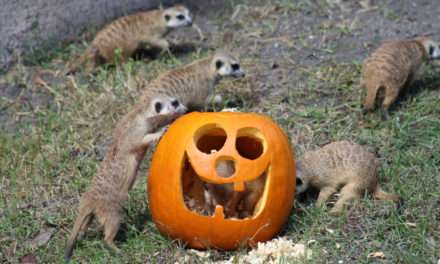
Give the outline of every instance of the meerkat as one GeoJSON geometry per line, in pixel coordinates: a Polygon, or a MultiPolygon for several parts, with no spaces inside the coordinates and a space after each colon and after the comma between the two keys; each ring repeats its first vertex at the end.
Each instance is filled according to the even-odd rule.
{"type": "Polygon", "coordinates": [[[79,213],[68,241],[65,253],[65,259],[69,261],[79,233],[85,232],[92,219],[96,217],[100,224],[104,226],[105,242],[108,247],[118,252],[118,248],[113,243],[123,217],[123,206],[128,198],[128,193],[134,183],[138,169],[148,147],[160,138],[164,131],[163,127],[170,123],[176,118],[184,113],[186,109],[176,98],[162,95],[151,95],[148,102],[137,103],[132,110],[123,117],[117,124],[113,134],[113,142],[93,179],[89,188],[81,197],[79,208],[79,213]]]}
{"type": "Polygon", "coordinates": [[[178,100],[190,110],[203,110],[207,104],[214,99],[215,86],[222,77],[243,77],[244,73],[240,66],[239,60],[230,54],[222,52],[218,52],[213,55],[195,61],[187,65],[164,73],[154,80],[149,83],[143,84],[144,94],[148,97],[150,93],[159,94],[164,94],[176,97],[178,100]]]}
{"type": "Polygon", "coordinates": [[[75,72],[81,65],[86,64],[86,71],[91,73],[101,62],[115,62],[115,57],[118,50],[120,50],[119,59],[123,62],[133,55],[134,53],[141,45],[146,44],[169,51],[170,43],[164,38],[174,29],[184,27],[188,27],[192,25],[192,19],[189,10],[180,4],[169,8],[137,13],[119,18],[105,26],[102,30],[98,32],[91,44],[81,56],[77,62],[70,68],[69,73],[75,72]]]}
{"type": "Polygon", "coordinates": [[[366,95],[363,107],[364,114],[371,110],[375,107],[376,99],[380,90],[385,94],[382,103],[385,117],[387,117],[390,105],[394,103],[400,91],[409,87],[414,80],[417,72],[424,61],[434,59],[440,58],[440,46],[429,37],[418,37],[412,39],[392,41],[385,42],[377,49],[363,62],[361,84],[366,90],[366,95]]]}
{"type": "MultiPolygon", "coordinates": [[[[210,212],[214,211],[216,205],[221,205],[224,209],[225,218],[244,218],[254,214],[254,210],[263,193],[266,179],[266,174],[265,174],[256,179],[245,183],[244,191],[240,192],[233,190],[233,184],[217,184],[207,183],[204,192],[207,199],[207,205],[210,212]]],[[[220,160],[216,166],[216,172],[221,177],[230,177],[236,172],[232,161],[228,160],[220,160]]]]}
{"type": "Polygon", "coordinates": [[[369,152],[359,145],[355,143],[346,141],[338,141],[329,144],[317,150],[307,152],[296,162],[296,189],[297,195],[302,193],[310,187],[314,187],[320,190],[317,202],[318,206],[324,204],[330,196],[340,190],[340,196],[330,213],[338,213],[342,211],[345,204],[351,200],[360,199],[365,192],[371,192],[376,199],[385,200],[399,201],[399,196],[386,193],[379,185],[377,179],[377,171],[379,162],[375,155],[369,152]]]}

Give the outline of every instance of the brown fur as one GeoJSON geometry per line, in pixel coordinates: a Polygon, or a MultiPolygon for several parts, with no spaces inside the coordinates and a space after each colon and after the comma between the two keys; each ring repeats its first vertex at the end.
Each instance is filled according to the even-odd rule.
{"type": "Polygon", "coordinates": [[[201,179],[197,177],[191,177],[196,174],[193,168],[191,167],[188,169],[183,170],[189,175],[183,175],[182,180],[183,180],[182,184],[182,188],[184,195],[185,203],[190,209],[195,211],[201,214],[209,215],[213,212],[208,202],[212,200],[212,198],[207,191],[207,187],[205,183],[201,179]]]}
{"type": "Polygon", "coordinates": [[[371,56],[365,60],[363,64],[361,86],[365,87],[367,93],[365,99],[363,108],[365,112],[373,110],[379,90],[383,89],[385,94],[382,104],[386,114],[390,105],[394,103],[400,91],[405,88],[409,87],[412,83],[418,70],[424,60],[428,59],[429,55],[427,49],[427,43],[433,41],[428,38],[423,37],[405,40],[390,41],[386,42],[373,52],[371,56]]]}
{"type": "MultiPolygon", "coordinates": [[[[213,199],[210,205],[214,208],[217,204],[223,206],[225,215],[228,218],[243,218],[254,214],[254,209],[262,195],[264,190],[266,175],[263,175],[256,179],[245,183],[245,187],[244,191],[240,192],[234,190],[233,184],[208,184],[208,189],[213,199]]],[[[216,170],[218,175],[222,177],[230,177],[234,172],[232,165],[227,161],[220,161],[217,165],[216,170]]]]}
{"type": "Polygon", "coordinates": [[[324,204],[330,196],[340,190],[341,196],[331,210],[332,213],[337,213],[342,211],[345,204],[351,200],[360,199],[366,191],[372,193],[376,199],[399,201],[398,196],[385,193],[379,185],[377,181],[377,171],[379,164],[378,159],[371,153],[367,151],[361,146],[355,143],[346,141],[337,141],[329,144],[317,150],[307,152],[297,161],[297,177],[303,184],[297,184],[297,189],[300,193],[309,187],[314,187],[320,190],[317,202],[318,205],[324,204]]]}
{"type": "Polygon", "coordinates": [[[113,142],[103,160],[87,191],[82,195],[79,208],[79,213],[74,225],[72,232],[67,244],[65,255],[66,260],[70,259],[75,243],[80,232],[85,232],[87,228],[94,216],[96,217],[100,224],[104,226],[105,240],[107,246],[117,251],[117,247],[114,245],[113,240],[123,219],[123,206],[128,197],[128,193],[134,183],[139,166],[149,145],[158,140],[163,132],[163,130],[156,132],[159,128],[168,124],[174,120],[177,116],[183,113],[184,108],[180,103],[177,107],[171,105],[173,98],[162,96],[149,97],[148,102],[137,103],[133,110],[126,114],[117,124],[113,134],[113,142]],[[163,112],[156,113],[152,104],[159,100],[167,107],[167,112],[163,112]]]}
{"type": "Polygon", "coordinates": [[[86,71],[91,72],[100,64],[104,62],[115,63],[115,50],[120,49],[122,53],[119,59],[123,62],[133,55],[136,50],[143,44],[147,44],[165,50],[169,50],[169,43],[164,37],[173,29],[168,26],[163,13],[175,10],[181,11],[187,9],[183,6],[178,5],[167,9],[161,9],[137,13],[119,18],[105,26],[102,30],[98,32],[91,44],[82,55],[79,59],[70,69],[70,73],[76,71],[81,65],[86,64],[86,71]]]}
{"type": "MultiPolygon", "coordinates": [[[[204,182],[198,177],[191,177],[196,174],[192,168],[183,170],[189,175],[183,175],[183,181],[182,183],[185,202],[189,209],[204,215],[212,215],[214,212],[217,205],[219,205],[223,207],[225,218],[244,218],[253,215],[256,207],[264,191],[266,176],[265,174],[252,181],[246,182],[244,191],[240,192],[234,191],[233,184],[216,184],[204,182]]],[[[217,174],[221,177],[230,177],[235,172],[232,164],[228,161],[219,161],[216,167],[217,174]]]]}
{"type": "Polygon", "coordinates": [[[226,53],[219,52],[212,56],[197,60],[192,63],[176,69],[171,70],[162,74],[152,82],[144,84],[144,96],[149,97],[151,93],[158,94],[164,94],[176,97],[179,101],[191,110],[199,110],[203,109],[208,101],[211,100],[214,93],[215,84],[219,81],[221,77],[228,76],[240,77],[244,75],[241,69],[235,70],[230,69],[232,64],[240,65],[238,60],[226,53]],[[224,68],[218,70],[215,63],[220,60],[224,63],[224,68]]]}

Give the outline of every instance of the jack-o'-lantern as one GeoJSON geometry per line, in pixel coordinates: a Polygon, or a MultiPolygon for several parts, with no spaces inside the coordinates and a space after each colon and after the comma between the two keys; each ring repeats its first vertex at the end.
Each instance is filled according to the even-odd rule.
{"type": "Polygon", "coordinates": [[[153,220],[161,233],[173,239],[181,239],[193,248],[215,248],[228,250],[269,240],[278,233],[289,216],[293,203],[295,188],[295,171],[294,158],[286,134],[269,118],[258,114],[229,112],[207,113],[192,112],[177,119],[168,129],[160,141],[153,156],[148,181],[148,190],[149,204],[153,220]],[[226,168],[223,173],[218,169],[222,167],[226,168]]]}

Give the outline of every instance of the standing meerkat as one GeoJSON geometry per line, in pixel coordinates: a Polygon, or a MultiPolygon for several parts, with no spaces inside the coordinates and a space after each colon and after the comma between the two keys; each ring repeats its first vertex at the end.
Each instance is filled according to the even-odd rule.
{"type": "Polygon", "coordinates": [[[440,58],[440,46],[430,38],[426,37],[418,37],[412,39],[392,41],[385,42],[377,49],[363,62],[361,86],[365,87],[367,94],[364,102],[363,113],[370,111],[374,108],[379,90],[383,90],[384,94],[382,105],[385,111],[385,116],[387,116],[390,105],[394,103],[400,91],[409,87],[414,80],[417,72],[424,61],[431,59],[436,59],[440,58]]]}
{"type": "Polygon", "coordinates": [[[340,190],[340,197],[330,212],[333,213],[338,213],[342,211],[345,204],[351,200],[360,199],[365,192],[371,192],[376,199],[399,201],[399,196],[385,193],[378,183],[377,178],[377,170],[380,163],[376,157],[361,146],[355,143],[346,141],[338,141],[329,144],[317,150],[307,152],[296,162],[296,175],[297,179],[296,184],[296,189],[297,195],[302,193],[310,187],[314,187],[320,190],[317,202],[318,206],[324,204],[330,196],[340,190]]]}
{"type": "Polygon", "coordinates": [[[119,18],[105,26],[102,30],[98,32],[91,44],[86,50],[75,64],[70,68],[69,73],[76,71],[81,64],[86,64],[86,71],[93,71],[97,65],[103,62],[115,62],[115,51],[120,50],[120,59],[124,61],[131,57],[134,53],[142,44],[146,44],[166,50],[169,50],[170,44],[164,37],[174,29],[193,25],[189,10],[185,7],[181,5],[177,5],[166,9],[159,9],[145,12],[141,12],[119,18]]]}
{"type": "Polygon", "coordinates": [[[234,57],[230,54],[222,52],[218,52],[213,55],[195,61],[189,64],[179,68],[171,70],[162,74],[154,80],[148,83],[143,85],[144,94],[148,99],[149,94],[164,94],[176,97],[178,100],[190,110],[199,110],[203,109],[209,101],[213,100],[214,96],[215,88],[216,83],[223,77],[243,77],[244,73],[240,66],[239,60],[234,57]]]}
{"type": "Polygon", "coordinates": [[[68,241],[65,253],[65,259],[70,260],[79,232],[84,233],[94,216],[104,228],[105,240],[106,245],[112,249],[119,251],[113,242],[123,218],[123,206],[128,198],[128,193],[134,183],[138,169],[148,147],[160,138],[164,130],[160,128],[170,123],[176,118],[184,113],[186,109],[178,100],[173,97],[161,95],[153,95],[148,98],[148,103],[139,103],[117,123],[113,136],[113,141],[87,191],[81,197],[79,209],[79,213],[68,241]]]}

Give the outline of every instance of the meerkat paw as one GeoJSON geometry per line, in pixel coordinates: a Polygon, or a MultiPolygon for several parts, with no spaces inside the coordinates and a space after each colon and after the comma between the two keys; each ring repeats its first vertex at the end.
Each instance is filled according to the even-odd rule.
{"type": "Polygon", "coordinates": [[[145,144],[149,144],[158,142],[162,136],[165,131],[164,128],[163,128],[158,131],[158,132],[150,134],[145,135],[142,141],[145,144]]]}
{"type": "Polygon", "coordinates": [[[206,39],[201,29],[197,24],[193,23],[192,26],[192,28],[196,30],[199,36],[199,40],[202,41],[206,40],[206,39]]]}
{"type": "Polygon", "coordinates": [[[156,133],[160,135],[157,139],[158,140],[160,139],[169,128],[171,125],[172,124],[167,124],[169,125],[166,125],[160,128],[156,133]]]}
{"type": "Polygon", "coordinates": [[[110,250],[117,254],[118,254],[122,251],[112,242],[105,242],[106,247],[110,250]]]}

